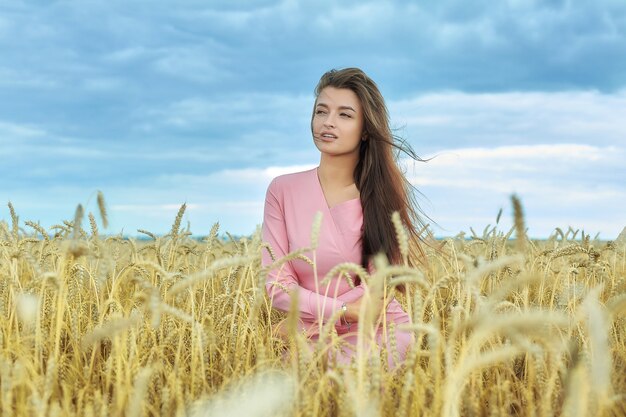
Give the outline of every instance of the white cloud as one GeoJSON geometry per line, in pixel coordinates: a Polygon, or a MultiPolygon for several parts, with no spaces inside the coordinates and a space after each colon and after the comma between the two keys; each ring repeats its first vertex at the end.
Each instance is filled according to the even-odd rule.
{"type": "MultiPolygon", "coordinates": [[[[477,229],[495,221],[495,215],[500,207],[508,208],[510,195],[516,193],[522,198],[527,214],[527,223],[533,236],[546,236],[556,227],[576,226],[590,232],[600,232],[607,239],[621,230],[624,221],[620,207],[626,202],[626,186],[622,184],[598,184],[594,186],[581,185],[579,178],[566,169],[557,170],[547,177],[543,173],[544,159],[531,164],[531,174],[512,169],[516,164],[525,168],[528,158],[549,151],[552,159],[567,158],[567,147],[546,145],[490,149],[457,149],[449,151],[461,156],[454,163],[433,161],[419,165],[420,175],[411,178],[419,189],[425,193],[427,200],[422,201],[425,210],[440,226],[435,228],[438,235],[451,235],[472,226],[477,229]],[[476,168],[484,163],[485,169],[476,168]],[[493,171],[500,173],[494,177],[493,171]]],[[[173,190],[188,202],[191,223],[198,232],[219,219],[224,229],[236,233],[246,233],[261,221],[264,192],[271,179],[282,174],[310,169],[316,165],[293,166],[277,166],[258,169],[227,169],[208,175],[185,175],[163,176],[154,185],[156,191],[146,192],[155,203],[121,206],[127,211],[149,213],[161,222],[154,222],[155,226],[167,225],[180,205],[157,203],[166,198],[171,199],[173,190]]],[[[578,145],[571,154],[580,159],[574,164],[587,163],[590,170],[614,170],[624,155],[613,149],[609,152],[603,148],[578,145]],[[586,160],[585,151],[589,151],[591,158],[586,160]]],[[[117,199],[133,200],[142,193],[125,188],[117,199]]],[[[510,220],[503,219],[502,228],[510,227],[510,220]]]]}
{"type": "Polygon", "coordinates": [[[424,204],[427,212],[441,227],[439,234],[449,234],[461,230],[468,230],[469,226],[480,228],[495,221],[495,214],[500,207],[510,207],[509,197],[513,194],[520,196],[527,210],[527,222],[532,236],[546,236],[556,227],[571,226],[584,229],[588,232],[601,232],[604,238],[614,237],[624,226],[623,208],[626,203],[626,168],[623,163],[626,158],[626,148],[614,146],[605,147],[579,144],[539,144],[522,146],[502,146],[491,148],[462,148],[442,150],[437,157],[426,163],[405,163],[410,180],[428,199],[424,204]]]}
{"type": "MultiPolygon", "coordinates": [[[[244,32],[248,33],[251,27],[255,29],[255,36],[262,36],[268,27],[287,29],[294,29],[302,26],[307,20],[307,15],[303,12],[302,3],[297,0],[283,0],[271,1],[252,2],[245,4],[241,2],[227,2],[226,7],[214,5],[208,8],[202,7],[179,10],[174,14],[188,24],[203,26],[210,25],[214,28],[219,28],[221,33],[244,32]]],[[[316,2],[315,7],[327,7],[320,2],[316,2]]]]}
{"type": "Polygon", "coordinates": [[[389,108],[394,125],[405,129],[401,134],[417,143],[416,150],[425,148],[431,153],[445,146],[470,147],[467,145],[520,145],[554,143],[583,144],[593,139],[594,143],[604,146],[626,146],[626,120],[621,109],[626,108],[626,89],[618,93],[610,94],[588,91],[554,92],[529,92],[474,94],[458,92],[448,92],[423,95],[404,100],[390,101],[389,108]]]}
{"type": "Polygon", "coordinates": [[[460,159],[470,160],[479,164],[496,162],[500,160],[513,160],[520,159],[527,163],[529,162],[529,157],[535,160],[541,160],[540,163],[545,163],[544,159],[554,160],[553,158],[569,160],[573,159],[583,161],[597,161],[603,158],[614,159],[614,153],[620,151],[617,147],[612,147],[600,148],[596,146],[576,144],[542,144],[538,145],[503,146],[491,148],[473,148],[447,149],[441,152],[440,156],[433,159],[431,163],[438,166],[451,166],[456,164],[460,159]]]}
{"type": "Polygon", "coordinates": [[[110,77],[96,77],[92,78],[88,78],[84,80],[83,85],[86,91],[93,92],[115,92],[120,90],[125,87],[126,83],[122,78],[110,77]]]}
{"type": "Polygon", "coordinates": [[[163,107],[150,107],[139,111],[138,116],[152,121],[156,124],[185,128],[199,128],[216,125],[234,125],[240,127],[254,125],[258,128],[264,129],[270,126],[278,127],[285,124],[292,126],[297,122],[308,124],[313,100],[313,96],[256,93],[252,92],[244,94],[231,94],[221,97],[208,98],[199,96],[182,99],[163,107]]]}
{"type": "Polygon", "coordinates": [[[306,170],[314,168],[317,165],[310,164],[308,165],[302,165],[278,166],[261,169],[230,169],[221,171],[211,176],[213,180],[220,182],[226,182],[231,184],[250,183],[262,182],[268,184],[270,180],[277,176],[306,170]]]}
{"type": "Polygon", "coordinates": [[[26,159],[41,162],[40,159],[47,159],[51,157],[88,158],[104,158],[113,156],[113,153],[98,149],[99,144],[95,144],[89,141],[66,137],[56,135],[36,125],[24,124],[0,121],[0,155],[11,156],[10,163],[22,163],[26,159]]]}
{"type": "MultiPolygon", "coordinates": [[[[441,153],[458,155],[455,161],[443,158],[417,165],[418,174],[409,173],[417,186],[427,197],[421,202],[427,214],[440,225],[434,228],[438,235],[451,235],[471,227],[479,231],[488,223],[493,224],[498,208],[510,208],[510,195],[515,191],[522,199],[531,236],[545,237],[556,227],[574,226],[592,233],[601,232],[604,238],[614,237],[624,226],[623,207],[626,202],[626,185],[622,182],[597,184],[593,186],[582,184],[578,174],[571,170],[558,168],[547,177],[544,173],[546,159],[538,159],[534,164],[535,156],[548,152],[554,162],[572,155],[577,158],[573,165],[584,165],[591,171],[606,170],[610,172],[620,169],[619,162],[625,159],[623,150],[602,148],[590,145],[576,145],[569,155],[567,146],[553,145],[539,146],[455,149],[441,153]],[[521,173],[516,166],[528,169],[521,173]]],[[[122,229],[131,234],[140,227],[158,233],[166,232],[183,202],[187,203],[186,221],[190,221],[194,234],[206,234],[215,221],[219,221],[223,230],[238,234],[249,234],[262,220],[263,200],[266,188],[272,178],[282,174],[310,169],[316,165],[288,165],[259,168],[225,169],[206,175],[184,174],[162,175],[140,184],[129,183],[103,187],[110,208],[112,231],[116,232],[122,229]]],[[[94,192],[81,185],[69,186],[38,190],[37,203],[27,203],[33,195],[25,191],[12,196],[14,203],[24,214],[23,218],[37,219],[39,215],[32,214],[44,209],[56,216],[48,224],[56,223],[62,218],[69,218],[76,203],[94,192]]],[[[505,215],[500,228],[510,227],[510,222],[505,215]]]]}
{"type": "Polygon", "coordinates": [[[267,186],[274,177],[281,175],[310,169],[316,166],[312,164],[304,165],[275,166],[264,168],[225,169],[209,174],[204,175],[192,174],[170,174],[158,176],[156,179],[157,185],[169,189],[173,188],[177,189],[206,190],[205,192],[209,192],[216,188],[233,191],[237,190],[241,191],[244,189],[264,191],[267,186]]]}
{"type": "Polygon", "coordinates": [[[18,70],[4,67],[6,68],[0,68],[0,86],[15,88],[20,87],[38,89],[51,89],[57,87],[59,84],[58,80],[51,76],[35,72],[35,71],[22,69],[18,70]]]}
{"type": "Polygon", "coordinates": [[[470,188],[498,192],[521,192],[539,195],[567,194],[571,196],[594,198],[603,190],[607,196],[625,196],[626,186],[621,182],[594,184],[594,178],[603,177],[609,178],[624,170],[623,162],[626,158],[626,150],[622,148],[572,144],[544,145],[512,146],[504,146],[492,148],[466,148],[443,150],[434,158],[425,164],[404,162],[408,175],[416,185],[433,185],[457,188],[470,188]],[[593,184],[594,191],[581,192],[580,188],[588,187],[593,184]]]}
{"type": "Polygon", "coordinates": [[[151,53],[151,51],[144,47],[139,46],[137,47],[128,47],[120,49],[115,50],[112,52],[103,55],[103,60],[114,63],[126,63],[140,59],[151,53]]]}
{"type": "Polygon", "coordinates": [[[252,11],[246,10],[229,10],[205,9],[191,12],[187,11],[177,13],[184,19],[189,20],[212,22],[215,24],[230,28],[232,30],[242,30],[249,29],[252,20],[259,17],[259,13],[263,11],[256,10],[252,11]]]}
{"type": "Polygon", "coordinates": [[[371,28],[386,28],[397,14],[396,6],[391,2],[364,2],[345,6],[335,4],[328,7],[328,13],[319,13],[313,21],[314,27],[318,28],[325,31],[335,31],[337,28],[352,27],[352,36],[364,36],[367,38],[373,37],[375,32],[371,28]]]}
{"type": "Polygon", "coordinates": [[[154,65],[157,70],[172,76],[203,83],[214,83],[223,82],[233,77],[225,68],[225,48],[212,41],[206,41],[203,45],[195,47],[180,46],[163,49],[159,51],[160,57],[156,59],[154,65]]]}
{"type": "Polygon", "coordinates": [[[17,141],[22,139],[42,137],[46,134],[45,130],[35,126],[30,125],[20,124],[9,122],[0,121],[0,140],[6,141],[7,144],[11,142],[17,141]]]}
{"type": "MultiPolygon", "coordinates": [[[[110,209],[114,211],[146,212],[147,211],[165,211],[169,212],[173,210],[179,210],[182,204],[115,204],[110,206],[110,209]]],[[[197,204],[189,204],[185,207],[188,209],[194,209],[200,206],[197,204]]]]}

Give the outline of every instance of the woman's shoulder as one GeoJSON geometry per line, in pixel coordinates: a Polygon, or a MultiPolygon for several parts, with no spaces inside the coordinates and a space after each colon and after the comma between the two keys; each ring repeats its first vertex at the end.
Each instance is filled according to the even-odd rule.
{"type": "Polygon", "coordinates": [[[317,167],[311,169],[290,173],[279,175],[273,178],[270,184],[269,188],[273,190],[287,190],[292,188],[296,188],[305,185],[311,179],[313,175],[316,175],[316,171],[317,167]]]}

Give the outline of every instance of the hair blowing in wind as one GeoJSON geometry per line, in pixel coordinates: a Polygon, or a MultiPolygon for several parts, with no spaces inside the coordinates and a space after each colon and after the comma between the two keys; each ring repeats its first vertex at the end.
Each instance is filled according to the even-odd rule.
{"type": "Polygon", "coordinates": [[[395,263],[401,260],[400,250],[391,216],[393,212],[398,212],[403,225],[406,229],[409,239],[420,255],[409,259],[410,264],[423,261],[422,238],[419,231],[426,229],[422,212],[415,198],[415,189],[405,176],[398,164],[398,158],[402,153],[417,161],[423,161],[405,141],[393,135],[390,127],[388,111],[384,99],[375,82],[358,68],[347,68],[340,70],[330,70],[323,75],[315,89],[316,98],[325,87],[345,88],[352,90],[358,97],[361,102],[364,114],[363,139],[360,144],[359,159],[354,172],[355,184],[359,190],[363,211],[362,262],[366,268],[372,255],[380,252],[385,253],[389,260],[395,263]]]}

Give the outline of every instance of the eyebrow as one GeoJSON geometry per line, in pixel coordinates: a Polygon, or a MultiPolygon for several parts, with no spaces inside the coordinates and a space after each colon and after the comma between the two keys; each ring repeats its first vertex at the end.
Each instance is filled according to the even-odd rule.
{"type": "MultiPolygon", "coordinates": [[[[342,105],[344,106],[339,106],[339,109],[342,110],[350,110],[356,113],[356,110],[350,106],[342,105]]],[[[323,103],[317,103],[316,107],[322,107],[329,108],[329,106],[323,103]]]]}

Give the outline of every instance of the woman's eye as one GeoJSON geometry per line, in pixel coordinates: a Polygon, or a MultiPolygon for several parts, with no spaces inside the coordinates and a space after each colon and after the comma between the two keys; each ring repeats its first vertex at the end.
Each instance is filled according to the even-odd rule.
{"type": "Polygon", "coordinates": [[[341,116],[344,117],[350,118],[353,117],[349,114],[345,113],[341,113],[341,116]]]}
{"type": "Polygon", "coordinates": [[[318,110],[314,113],[317,115],[321,114],[325,114],[325,111],[321,110],[318,110]]]}

